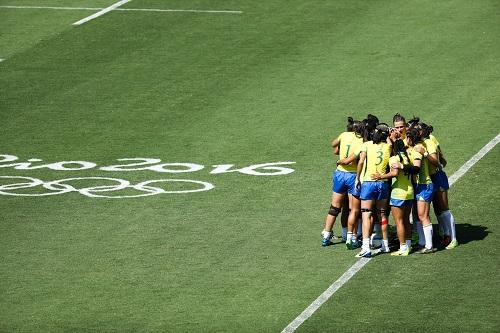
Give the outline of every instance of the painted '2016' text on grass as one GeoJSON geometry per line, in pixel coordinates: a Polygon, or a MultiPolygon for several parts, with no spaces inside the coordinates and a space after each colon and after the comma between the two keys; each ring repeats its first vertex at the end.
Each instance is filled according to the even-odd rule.
{"type": "MultiPolygon", "coordinates": [[[[0,179],[5,183],[0,185],[0,195],[37,197],[55,195],[76,192],[88,197],[99,198],[132,198],[163,194],[173,194],[203,192],[216,188],[213,184],[204,181],[183,179],[158,179],[143,181],[137,184],[132,184],[126,180],[117,178],[101,177],[76,177],[47,181],[36,178],[23,176],[0,176],[0,179]],[[112,194],[108,192],[129,191],[125,194],[112,194]],[[37,191],[33,192],[33,188],[44,188],[44,192],[37,191]],[[165,189],[165,186],[174,187],[165,189]],[[17,179],[17,183],[11,182],[17,179]]],[[[174,174],[195,172],[205,169],[204,165],[193,163],[162,163],[161,159],[153,158],[122,158],[116,160],[124,163],[98,167],[97,163],[86,161],[61,161],[36,165],[32,164],[44,161],[35,157],[24,162],[20,161],[16,155],[0,155],[0,168],[12,168],[18,170],[32,170],[47,169],[57,171],[76,171],[96,169],[108,172],[143,171],[151,171],[161,173],[170,173],[174,174]]],[[[276,176],[290,174],[296,170],[282,166],[296,163],[289,161],[256,164],[241,168],[235,168],[235,164],[221,164],[213,165],[210,174],[238,173],[255,176],[276,176]]]]}

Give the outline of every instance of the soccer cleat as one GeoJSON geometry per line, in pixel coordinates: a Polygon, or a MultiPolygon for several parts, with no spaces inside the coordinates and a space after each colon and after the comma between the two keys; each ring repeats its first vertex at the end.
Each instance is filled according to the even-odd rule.
{"type": "Polygon", "coordinates": [[[323,239],[322,240],[322,245],[323,247],[328,246],[333,244],[329,238],[325,238],[323,239]]]}
{"type": "Polygon", "coordinates": [[[446,245],[446,249],[448,250],[456,248],[458,245],[458,244],[457,240],[452,240],[448,245],[447,247],[446,245]]]}
{"type": "Polygon", "coordinates": [[[436,248],[433,248],[429,249],[425,247],[424,247],[418,251],[417,252],[417,253],[422,254],[427,254],[436,252],[436,248]]]}
{"type": "Polygon", "coordinates": [[[334,244],[331,242],[332,238],[336,238],[335,237],[333,234],[333,232],[329,232],[324,230],[324,231],[321,232],[322,238],[322,246],[328,246],[334,244]]]}
{"type": "Polygon", "coordinates": [[[360,257],[365,258],[371,258],[372,255],[371,250],[362,250],[362,251],[358,253],[355,257],[362,258],[360,257]]]}
{"type": "Polygon", "coordinates": [[[351,245],[352,249],[357,249],[361,247],[361,241],[355,241],[357,242],[352,242],[351,245]]]}
{"type": "Polygon", "coordinates": [[[407,250],[403,250],[399,249],[398,251],[395,251],[391,253],[391,256],[408,256],[410,252],[410,251],[409,247],[407,250]]]}
{"type": "Polygon", "coordinates": [[[352,239],[351,241],[346,241],[346,248],[349,250],[353,250],[359,248],[361,246],[360,243],[361,242],[355,241],[353,243],[352,239]]]}

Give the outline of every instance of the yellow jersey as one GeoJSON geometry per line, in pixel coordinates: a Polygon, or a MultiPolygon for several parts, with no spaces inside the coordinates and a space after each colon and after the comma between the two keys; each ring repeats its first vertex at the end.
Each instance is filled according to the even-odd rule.
{"type": "MultiPolygon", "coordinates": [[[[340,143],[339,148],[339,158],[342,159],[346,158],[354,154],[359,156],[359,150],[363,142],[363,138],[358,136],[353,132],[342,132],[337,139],[340,143]]],[[[347,165],[338,165],[337,170],[348,172],[356,172],[357,166],[357,161],[354,161],[347,165]]]]}
{"type": "MultiPolygon", "coordinates": [[[[434,153],[438,155],[439,157],[439,152],[440,148],[439,147],[439,143],[434,135],[430,134],[429,138],[425,139],[424,141],[424,145],[429,155],[434,153]]],[[[429,171],[430,175],[431,175],[435,174],[438,170],[439,168],[435,166],[431,163],[429,163],[429,171]]]]}
{"type": "Polygon", "coordinates": [[[415,175],[414,183],[419,184],[428,184],[432,183],[429,170],[429,163],[428,159],[421,154],[417,152],[415,148],[420,147],[425,151],[426,150],[424,145],[420,143],[413,148],[414,161],[415,160],[421,160],[421,164],[419,174],[415,175]]]}
{"type": "Polygon", "coordinates": [[[374,181],[371,177],[372,174],[379,173],[382,175],[387,173],[387,168],[389,160],[391,154],[392,146],[384,142],[376,144],[372,141],[368,141],[363,144],[360,150],[366,152],[366,160],[365,158],[363,169],[360,177],[361,181],[374,181]]]}
{"type": "MultiPolygon", "coordinates": [[[[414,191],[411,174],[405,174],[404,170],[399,170],[398,176],[393,178],[392,179],[392,185],[391,198],[399,200],[412,200],[414,197],[414,191]]],[[[394,156],[390,157],[389,162],[389,166],[397,163],[410,164],[410,160],[403,154],[401,153],[402,163],[399,156],[394,156]]]]}

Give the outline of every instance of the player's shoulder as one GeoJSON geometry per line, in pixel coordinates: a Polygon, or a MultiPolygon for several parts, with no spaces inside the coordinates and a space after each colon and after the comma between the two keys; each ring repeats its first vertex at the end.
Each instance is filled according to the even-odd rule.
{"type": "Polygon", "coordinates": [[[439,142],[435,135],[434,134],[430,134],[429,137],[429,139],[433,141],[437,146],[439,146],[439,142]]]}

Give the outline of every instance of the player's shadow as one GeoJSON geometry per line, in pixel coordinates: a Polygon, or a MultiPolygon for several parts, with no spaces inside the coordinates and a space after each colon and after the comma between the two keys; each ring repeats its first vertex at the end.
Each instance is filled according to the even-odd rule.
{"type": "Polygon", "coordinates": [[[479,225],[473,225],[466,223],[462,224],[455,224],[457,239],[459,244],[466,244],[473,241],[480,241],[486,238],[490,232],[487,227],[479,225]]]}

